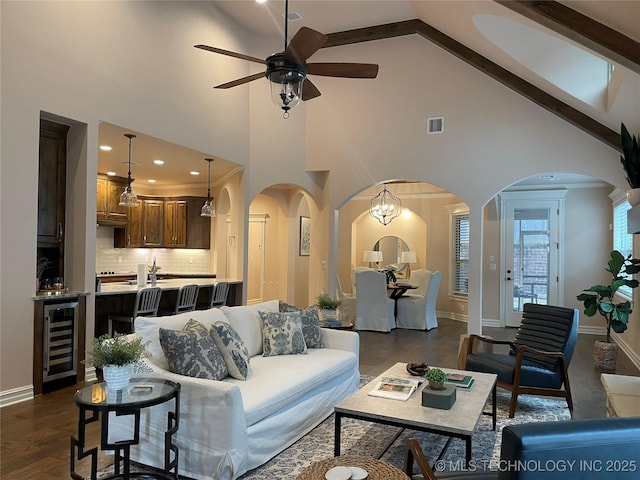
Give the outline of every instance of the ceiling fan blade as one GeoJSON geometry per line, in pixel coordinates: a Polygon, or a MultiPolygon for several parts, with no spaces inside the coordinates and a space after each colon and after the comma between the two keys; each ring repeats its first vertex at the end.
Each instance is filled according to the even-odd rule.
{"type": "Polygon", "coordinates": [[[214,88],[219,89],[226,89],[247,83],[265,77],[265,73],[261,72],[229,82],[215,86],[214,88]]]}
{"type": "Polygon", "coordinates": [[[283,53],[284,57],[287,59],[297,63],[302,63],[326,43],[328,37],[321,33],[306,27],[301,27],[295,35],[283,53]]]}
{"type": "Polygon", "coordinates": [[[305,101],[315,98],[321,95],[320,91],[317,88],[308,78],[305,78],[303,85],[302,92],[302,100],[305,101]]]}
{"type": "Polygon", "coordinates": [[[250,56],[222,49],[216,47],[212,47],[207,45],[194,45],[194,47],[216,53],[233,57],[250,61],[263,64],[267,64],[265,60],[250,56]]]}
{"type": "Polygon", "coordinates": [[[375,64],[353,63],[312,63],[306,65],[307,74],[336,77],[359,78],[376,78],[378,72],[379,66],[375,64]]]}

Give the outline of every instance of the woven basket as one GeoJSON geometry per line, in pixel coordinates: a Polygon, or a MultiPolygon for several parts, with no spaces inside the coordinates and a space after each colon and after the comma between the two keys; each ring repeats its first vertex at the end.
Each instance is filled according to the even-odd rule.
{"type": "Polygon", "coordinates": [[[367,480],[409,480],[409,477],[400,469],[388,463],[370,457],[352,456],[340,456],[316,462],[305,468],[297,478],[297,480],[325,480],[325,475],[328,470],[336,466],[353,466],[362,468],[368,472],[367,480]]]}
{"type": "Polygon", "coordinates": [[[608,343],[604,341],[597,340],[594,345],[594,365],[596,369],[602,372],[614,372],[616,369],[616,362],[618,346],[615,342],[608,343]]]}

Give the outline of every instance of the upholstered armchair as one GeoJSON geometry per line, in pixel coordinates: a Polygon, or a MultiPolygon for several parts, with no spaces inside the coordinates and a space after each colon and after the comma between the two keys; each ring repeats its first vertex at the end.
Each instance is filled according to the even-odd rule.
{"type": "Polygon", "coordinates": [[[528,303],[523,306],[522,321],[513,342],[508,342],[484,338],[473,334],[469,338],[465,370],[497,374],[497,386],[512,391],[509,415],[510,419],[514,417],[518,396],[524,394],[561,397],[565,398],[569,409],[573,411],[573,407],[568,374],[568,367],[576,345],[579,316],[578,309],[528,303]],[[507,345],[511,348],[508,353],[473,352],[473,346],[475,341],[498,345],[507,345]]]}
{"type": "Polygon", "coordinates": [[[416,294],[400,296],[397,300],[397,328],[411,329],[429,330],[438,326],[436,314],[436,308],[437,298],[442,276],[442,272],[430,272],[425,269],[414,270],[411,274],[411,285],[418,285],[418,291],[426,286],[426,289],[422,295],[416,294]]]}
{"type": "Polygon", "coordinates": [[[357,288],[356,303],[356,311],[357,313],[355,326],[356,330],[370,330],[388,332],[396,327],[394,312],[394,301],[387,296],[387,286],[385,273],[372,270],[356,272],[356,284],[357,288]]]}

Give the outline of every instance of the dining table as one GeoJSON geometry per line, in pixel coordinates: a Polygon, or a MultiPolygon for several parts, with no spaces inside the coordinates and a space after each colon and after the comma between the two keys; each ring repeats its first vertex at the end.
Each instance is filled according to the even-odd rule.
{"type": "Polygon", "coordinates": [[[418,286],[407,283],[389,283],[387,285],[388,297],[394,300],[394,317],[397,317],[397,305],[398,299],[402,297],[408,290],[413,290],[418,288],[418,286]]]}

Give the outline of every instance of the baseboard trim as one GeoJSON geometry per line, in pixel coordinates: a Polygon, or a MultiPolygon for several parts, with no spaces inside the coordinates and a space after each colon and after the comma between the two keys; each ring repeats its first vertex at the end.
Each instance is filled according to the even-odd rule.
{"type": "Polygon", "coordinates": [[[18,403],[34,399],[34,389],[32,384],[27,386],[21,387],[0,392],[0,408],[1,408],[18,403]]]}
{"type": "Polygon", "coordinates": [[[612,336],[613,340],[617,343],[619,347],[627,356],[634,365],[640,370],[640,356],[635,352],[631,348],[628,344],[624,341],[622,336],[612,331],[612,336]]]}
{"type": "Polygon", "coordinates": [[[598,335],[606,335],[606,329],[605,327],[597,326],[579,326],[578,331],[579,334],[598,335]]]}

